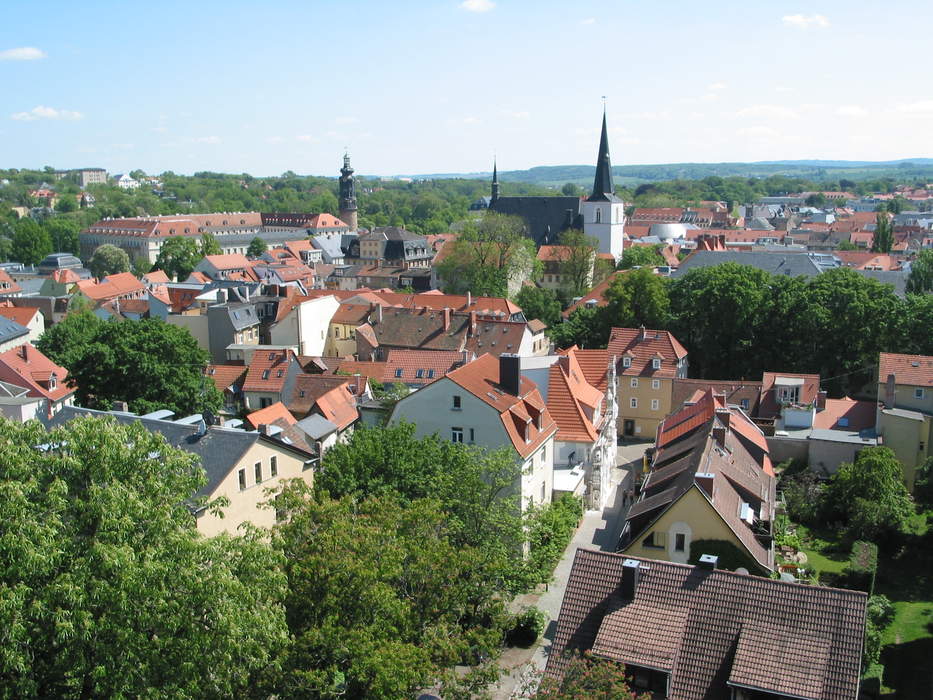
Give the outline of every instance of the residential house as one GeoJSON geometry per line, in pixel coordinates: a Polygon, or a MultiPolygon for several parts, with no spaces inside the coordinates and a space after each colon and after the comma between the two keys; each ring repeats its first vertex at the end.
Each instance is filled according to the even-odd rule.
{"type": "Polygon", "coordinates": [[[623,664],[635,692],[675,700],[739,700],[792,698],[818,700],[854,700],[858,698],[868,595],[860,591],[792,583],[718,569],[718,557],[706,556],[698,567],[581,548],[577,551],[566,588],[552,646],[548,654],[545,676],[559,682],[568,668],[571,652],[591,652],[595,657],[623,664]]]}
{"type": "Polygon", "coordinates": [[[199,272],[212,280],[259,281],[258,277],[253,268],[253,263],[242,254],[224,254],[220,255],[209,255],[204,257],[195,268],[195,272],[199,272]]]}
{"type": "Polygon", "coordinates": [[[551,502],[553,486],[554,439],[558,429],[533,381],[521,376],[520,358],[513,354],[494,355],[487,353],[398,401],[389,418],[390,424],[406,421],[414,424],[418,437],[436,434],[453,442],[479,446],[488,449],[507,447],[521,466],[521,475],[516,486],[523,508],[551,502]]]}
{"type": "Polygon", "coordinates": [[[360,377],[303,374],[297,376],[284,400],[289,412],[298,418],[297,426],[310,440],[319,456],[323,456],[324,452],[338,442],[343,442],[348,439],[360,417],[357,406],[359,392],[368,393],[368,388],[361,387],[362,382],[360,377]]]}
{"type": "Polygon", "coordinates": [[[29,328],[3,314],[0,317],[0,353],[17,347],[31,341],[29,328]]]}
{"type": "Polygon", "coordinates": [[[610,480],[616,457],[617,388],[615,363],[607,350],[584,350],[574,347],[554,355],[521,359],[522,375],[537,385],[558,428],[554,444],[554,491],[569,493],[584,497],[588,508],[602,509],[612,495],[610,480]]]}
{"type": "Polygon", "coordinates": [[[884,445],[893,449],[904,468],[904,476],[909,489],[913,489],[917,467],[923,464],[933,453],[930,443],[933,438],[933,356],[881,353],[879,359],[877,416],[876,421],[877,432],[882,436],[884,445]]]}
{"type": "Polygon", "coordinates": [[[228,301],[228,293],[233,297],[242,298],[232,290],[215,289],[194,298],[200,300],[197,306],[192,306],[180,313],[169,314],[166,319],[168,323],[187,328],[196,339],[199,346],[210,353],[212,363],[223,364],[227,358],[226,350],[229,345],[258,345],[260,341],[260,317],[256,304],[249,301],[228,301]],[[218,303],[209,304],[209,299],[218,303]]]}
{"type": "Polygon", "coordinates": [[[0,416],[18,423],[24,423],[30,420],[39,418],[46,412],[47,400],[40,396],[31,396],[28,388],[0,380],[0,416]]]}
{"type": "Polygon", "coordinates": [[[77,283],[87,278],[82,277],[78,270],[69,268],[58,270],[54,270],[50,274],[43,282],[39,290],[39,296],[63,297],[70,295],[71,291],[77,283]]]}
{"type": "Polygon", "coordinates": [[[106,302],[116,300],[143,299],[147,298],[147,288],[131,273],[127,272],[109,275],[99,279],[90,279],[77,281],[72,288],[72,292],[75,297],[84,297],[94,308],[106,302]]]}
{"type": "Polygon", "coordinates": [[[728,380],[714,380],[675,378],[672,382],[671,405],[673,410],[677,410],[699,391],[704,392],[708,389],[712,389],[714,393],[723,395],[727,404],[738,406],[748,415],[752,417],[757,417],[762,393],[762,381],[728,380]]]}
{"type": "Polygon", "coordinates": [[[274,302],[265,301],[265,297],[258,299],[257,303],[263,311],[263,317],[265,321],[264,340],[273,345],[286,345],[298,348],[298,354],[316,356],[324,355],[330,331],[331,320],[340,306],[338,300],[332,295],[311,298],[295,293],[274,298],[274,302]],[[275,316],[269,315],[270,303],[275,305],[275,316]]]}
{"type": "Polygon", "coordinates": [[[345,302],[341,302],[331,318],[327,334],[327,338],[322,355],[330,357],[348,357],[353,355],[357,352],[356,328],[365,323],[376,307],[372,304],[360,304],[345,302]]]}
{"type": "Polygon", "coordinates": [[[607,347],[610,355],[618,361],[618,414],[619,430],[622,435],[629,438],[652,439],[661,421],[673,408],[671,398],[674,379],[686,378],[688,368],[687,351],[669,331],[626,328],[612,328],[607,347]]]}
{"type": "Polygon", "coordinates": [[[774,569],[773,524],[776,503],[775,478],[764,433],[741,410],[727,405],[723,397],[707,390],[664,419],[658,430],[658,437],[649,472],[643,482],[638,500],[628,511],[619,544],[619,550],[633,556],[648,557],[686,563],[700,554],[694,543],[712,540],[729,543],[738,550],[750,571],[769,572],[774,569]]]}
{"type": "Polygon", "coordinates": [[[148,431],[162,435],[171,446],[196,455],[206,475],[206,484],[188,502],[199,532],[207,537],[223,533],[234,535],[241,533],[241,526],[247,523],[259,527],[270,528],[280,519],[276,509],[265,506],[270,500],[269,490],[276,490],[289,480],[300,479],[313,486],[312,453],[271,434],[209,424],[209,416],[197,415],[171,421],[171,411],[160,411],[141,416],[120,412],[107,412],[68,406],[51,422],[52,428],[86,416],[110,417],[122,424],[139,423],[148,431]],[[202,504],[226,497],[227,503],[218,514],[202,504]]]}
{"type": "Polygon", "coordinates": [[[239,415],[243,404],[243,395],[242,388],[248,368],[244,365],[220,364],[210,364],[205,368],[205,373],[213,382],[215,386],[221,393],[223,397],[223,405],[221,411],[229,415],[239,415]]]}
{"type": "Polygon", "coordinates": [[[274,403],[287,401],[298,375],[302,374],[302,369],[294,352],[290,350],[263,350],[254,353],[249,361],[248,371],[242,387],[245,408],[251,411],[269,406],[274,403]]]}
{"type": "Polygon", "coordinates": [[[16,282],[15,282],[6,270],[0,268],[0,297],[8,298],[17,297],[22,294],[22,287],[16,282]]]}
{"type": "Polygon", "coordinates": [[[54,363],[31,344],[27,342],[0,353],[0,381],[27,389],[26,396],[42,399],[46,402],[44,409],[47,415],[53,415],[64,407],[72,404],[74,391],[67,383],[68,370],[54,363]]]}
{"type": "Polygon", "coordinates": [[[121,189],[128,190],[134,190],[140,188],[140,183],[136,180],[127,174],[119,173],[112,176],[115,185],[121,189]]]}
{"type": "Polygon", "coordinates": [[[541,245],[537,252],[537,259],[542,262],[543,269],[539,284],[546,289],[556,291],[564,289],[572,289],[579,284],[586,289],[591,289],[593,281],[593,275],[596,256],[594,251],[587,266],[581,254],[570,246],[560,245],[541,245]],[[586,265],[586,270],[582,269],[586,265]]]}
{"type": "Polygon", "coordinates": [[[779,275],[813,277],[820,273],[821,269],[806,252],[787,252],[719,251],[703,251],[697,250],[686,257],[672,274],[673,278],[682,276],[691,270],[712,266],[727,262],[733,262],[743,265],[748,265],[772,274],[779,275]]]}
{"type": "Polygon", "coordinates": [[[381,379],[383,384],[403,383],[412,389],[416,389],[439,379],[454,369],[476,358],[468,352],[421,350],[390,350],[387,354],[385,372],[381,379]]]}
{"type": "Polygon", "coordinates": [[[416,267],[429,268],[435,253],[425,237],[398,227],[377,227],[368,233],[359,236],[359,257],[360,261],[403,268],[416,267]]]}

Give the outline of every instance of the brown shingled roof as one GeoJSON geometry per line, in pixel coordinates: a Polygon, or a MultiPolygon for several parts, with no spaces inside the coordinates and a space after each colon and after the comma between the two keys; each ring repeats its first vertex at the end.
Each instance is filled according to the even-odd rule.
{"type": "Polygon", "coordinates": [[[926,387],[933,386],[933,356],[912,355],[889,353],[880,353],[879,368],[879,382],[886,382],[889,375],[894,374],[896,384],[926,387]]]}
{"type": "Polygon", "coordinates": [[[677,373],[677,362],[687,356],[687,351],[669,331],[659,330],[627,328],[613,328],[606,349],[621,362],[623,357],[628,356],[631,360],[631,366],[621,368],[620,375],[659,377],[675,377],[677,373]],[[656,357],[662,360],[660,369],[652,369],[652,362],[656,357]]]}

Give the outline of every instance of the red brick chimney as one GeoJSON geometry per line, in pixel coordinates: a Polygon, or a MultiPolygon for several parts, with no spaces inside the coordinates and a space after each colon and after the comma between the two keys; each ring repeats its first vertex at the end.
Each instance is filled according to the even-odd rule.
{"type": "Polygon", "coordinates": [[[477,330],[477,316],[475,311],[469,311],[469,337],[475,337],[477,330]]]}
{"type": "Polygon", "coordinates": [[[451,322],[451,309],[446,307],[443,310],[443,329],[445,332],[449,330],[451,322]]]}

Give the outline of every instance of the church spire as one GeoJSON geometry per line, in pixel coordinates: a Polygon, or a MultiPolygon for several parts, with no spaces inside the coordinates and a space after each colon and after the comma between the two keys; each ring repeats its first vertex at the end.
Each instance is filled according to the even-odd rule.
{"type": "Polygon", "coordinates": [[[499,197],[499,184],[497,174],[497,163],[494,157],[494,166],[492,182],[491,191],[491,201],[496,202],[499,197]]]}
{"type": "Polygon", "coordinates": [[[606,113],[604,109],[602,128],[593,189],[588,201],[604,201],[611,200],[614,196],[614,189],[608,141],[606,113]]]}

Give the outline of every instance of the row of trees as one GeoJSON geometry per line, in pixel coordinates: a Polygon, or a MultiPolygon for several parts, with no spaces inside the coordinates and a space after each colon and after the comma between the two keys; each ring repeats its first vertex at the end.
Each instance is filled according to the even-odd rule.
{"type": "Polygon", "coordinates": [[[691,376],[716,379],[759,377],[766,370],[819,373],[833,395],[841,395],[872,380],[880,351],[933,354],[933,294],[910,294],[900,299],[890,287],[845,268],[832,269],[812,278],[779,276],[733,262],[695,270],[675,279],[660,277],[643,268],[616,277],[605,293],[606,307],[576,309],[565,322],[550,328],[551,337],[558,346],[604,347],[612,326],[645,327],[670,330],[690,352],[691,376]]]}

